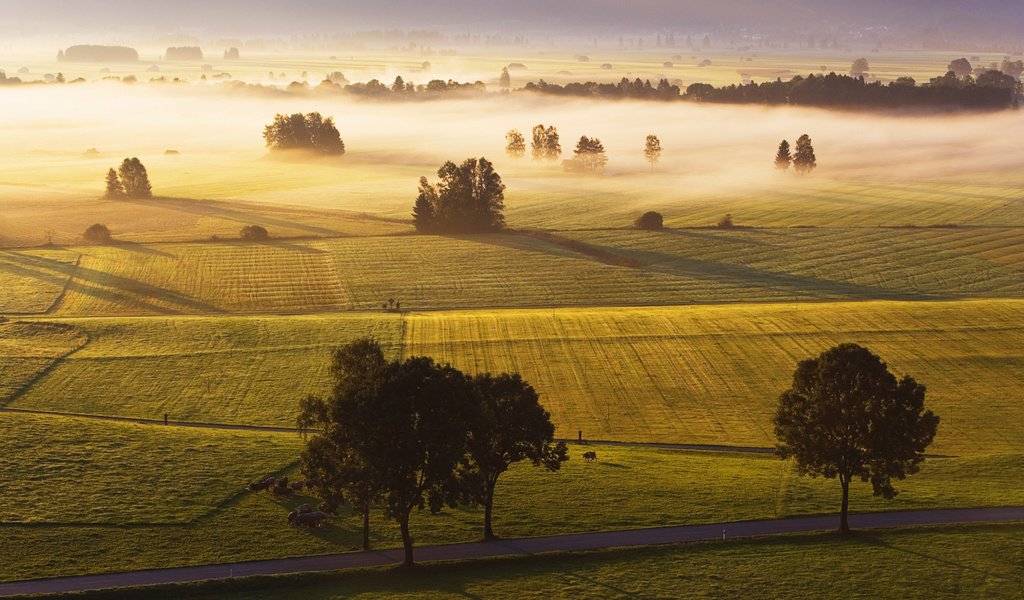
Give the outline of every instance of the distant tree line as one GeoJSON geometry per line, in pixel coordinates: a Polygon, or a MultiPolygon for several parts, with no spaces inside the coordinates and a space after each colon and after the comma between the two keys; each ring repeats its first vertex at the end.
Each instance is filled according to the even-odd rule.
{"type": "Polygon", "coordinates": [[[879,82],[866,82],[864,78],[838,74],[798,76],[790,80],[717,87],[708,84],[696,83],[687,88],[684,99],[699,102],[730,103],[783,104],[826,107],[867,107],[890,108],[917,107],[952,107],[986,109],[998,109],[1013,106],[1017,98],[1018,83],[1011,76],[995,71],[987,71],[975,79],[968,75],[960,78],[952,72],[932,79],[926,84],[918,85],[912,78],[903,77],[887,84],[879,82]]]}
{"type": "MultiPolygon", "coordinates": [[[[887,84],[865,81],[864,77],[837,74],[797,76],[788,81],[780,80],[718,87],[704,83],[691,84],[685,91],[663,79],[655,86],[648,81],[622,79],[618,84],[589,82],[558,85],[542,81],[525,85],[524,91],[563,96],[660,100],[685,100],[694,102],[842,107],[900,108],[905,107],[952,107],[986,109],[1007,108],[1016,104],[1021,89],[1019,81],[1005,71],[989,70],[974,77],[970,74],[960,75],[951,71],[920,86],[911,77],[902,77],[887,84]]],[[[1008,72],[1015,73],[1016,65],[1010,62],[1005,67],[1008,72]]]]}
{"type": "Polygon", "coordinates": [[[272,123],[266,126],[263,134],[267,147],[273,150],[286,150],[303,149],[326,155],[341,155],[345,153],[345,146],[335,125],[332,117],[323,118],[318,111],[306,114],[296,113],[289,115],[277,114],[272,123]]]}
{"type": "Polygon", "coordinates": [[[655,87],[649,80],[642,80],[638,78],[633,81],[623,77],[617,85],[612,83],[580,82],[569,83],[563,86],[556,84],[547,83],[543,79],[536,83],[529,82],[522,90],[552,95],[583,97],[620,98],[666,100],[676,100],[680,98],[680,88],[672,84],[666,79],[661,79],[655,87]]]}
{"type": "Polygon", "coordinates": [[[377,506],[399,525],[405,553],[404,565],[413,565],[413,542],[409,519],[414,510],[438,512],[446,506],[483,505],[484,511],[483,537],[493,538],[493,501],[498,480],[513,464],[528,461],[554,471],[568,458],[566,444],[554,442],[554,428],[534,389],[516,374],[469,376],[448,365],[440,365],[425,356],[388,361],[381,346],[371,339],[359,339],[335,350],[331,366],[332,392],[326,397],[309,396],[302,401],[298,425],[308,439],[299,464],[313,494],[322,500],[330,513],[346,503],[363,517],[363,549],[370,549],[370,511],[377,506]]]}

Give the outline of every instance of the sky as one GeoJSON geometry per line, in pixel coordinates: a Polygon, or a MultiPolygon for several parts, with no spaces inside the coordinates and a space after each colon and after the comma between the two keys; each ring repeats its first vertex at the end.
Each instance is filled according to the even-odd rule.
{"type": "Polygon", "coordinates": [[[0,0],[0,28],[36,31],[42,27],[52,30],[87,30],[98,27],[204,30],[208,32],[239,34],[350,31],[384,28],[417,28],[456,31],[548,30],[561,28],[574,31],[609,32],[649,29],[696,31],[718,27],[742,27],[763,29],[833,27],[848,25],[890,24],[917,29],[934,23],[950,28],[1011,31],[1024,25],[1024,2],[999,0],[775,0],[565,0],[333,0],[179,0],[0,0]]]}

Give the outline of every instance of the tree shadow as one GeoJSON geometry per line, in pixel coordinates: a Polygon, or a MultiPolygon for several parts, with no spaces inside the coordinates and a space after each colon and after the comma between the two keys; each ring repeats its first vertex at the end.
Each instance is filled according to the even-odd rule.
{"type": "Polygon", "coordinates": [[[927,554],[923,552],[896,546],[886,540],[880,533],[864,530],[859,530],[854,532],[856,539],[866,544],[891,551],[910,555],[950,567],[974,572],[989,577],[1000,579],[1012,579],[1009,576],[981,569],[962,562],[958,562],[947,557],[927,554]]]}

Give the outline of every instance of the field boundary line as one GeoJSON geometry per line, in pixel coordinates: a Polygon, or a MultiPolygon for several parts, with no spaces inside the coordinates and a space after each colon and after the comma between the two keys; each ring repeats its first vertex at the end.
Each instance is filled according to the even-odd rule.
{"type": "MultiPolygon", "coordinates": [[[[297,428],[277,426],[202,422],[169,420],[165,423],[162,419],[93,414],[18,408],[0,406],[0,414],[7,413],[41,416],[52,416],[151,426],[190,428],[229,431],[241,431],[300,434],[301,430],[297,428]]],[[[581,446],[635,447],[722,453],[737,453],[771,455],[776,451],[774,447],[736,446],[724,444],[704,444],[585,439],[581,441],[571,438],[558,438],[554,441],[581,446]]],[[[934,455],[928,454],[925,458],[959,458],[955,455],[934,455]]]]}
{"type": "MultiPolygon", "coordinates": [[[[837,514],[815,516],[596,532],[417,547],[415,553],[418,562],[462,561],[486,558],[599,550],[718,540],[725,545],[730,540],[828,531],[836,528],[837,514]]],[[[0,596],[60,593],[252,577],[399,565],[404,557],[402,548],[375,550],[266,560],[17,581],[0,584],[0,596]]],[[[882,529],[908,527],[992,523],[1014,523],[1024,521],[1024,505],[998,508],[946,509],[850,514],[851,525],[858,529],[882,529]]]]}
{"type": "Polygon", "coordinates": [[[79,253],[68,277],[61,291],[48,308],[44,312],[45,315],[52,315],[63,303],[68,291],[78,274],[83,255],[79,253]]]}
{"type": "Polygon", "coordinates": [[[41,370],[7,396],[7,398],[0,401],[0,411],[15,410],[7,408],[9,405],[25,395],[28,391],[62,365],[74,354],[84,349],[91,341],[88,332],[83,329],[78,328],[82,333],[84,340],[81,344],[62,354],[54,358],[45,368],[41,370]]]}

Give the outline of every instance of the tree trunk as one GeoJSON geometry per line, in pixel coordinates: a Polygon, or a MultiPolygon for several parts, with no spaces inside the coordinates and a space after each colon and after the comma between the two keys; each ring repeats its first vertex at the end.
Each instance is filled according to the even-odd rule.
{"type": "Polygon", "coordinates": [[[484,527],[484,540],[492,540],[496,537],[493,532],[492,525],[492,519],[494,490],[496,485],[496,480],[490,480],[486,483],[485,500],[484,527]]]}
{"type": "Polygon", "coordinates": [[[404,549],[404,558],[403,567],[412,567],[414,563],[413,558],[413,544],[409,529],[409,514],[407,511],[400,520],[400,526],[404,549]]]}
{"type": "Polygon", "coordinates": [[[849,492],[849,478],[842,475],[839,476],[842,488],[842,497],[839,532],[842,533],[849,533],[850,531],[848,520],[849,492]]]}
{"type": "Polygon", "coordinates": [[[370,509],[369,502],[362,507],[363,526],[362,537],[362,549],[365,551],[370,549],[370,520],[369,522],[370,509]]]}

